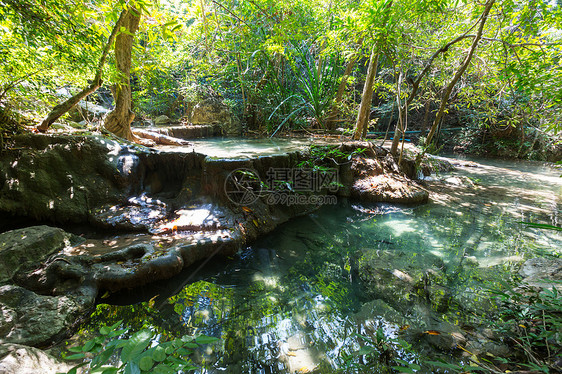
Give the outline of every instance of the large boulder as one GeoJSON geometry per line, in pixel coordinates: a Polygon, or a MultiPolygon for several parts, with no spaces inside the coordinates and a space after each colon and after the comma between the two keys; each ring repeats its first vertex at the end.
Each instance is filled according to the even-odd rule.
{"type": "Polygon", "coordinates": [[[159,116],[154,119],[154,123],[156,126],[160,126],[169,124],[171,121],[169,117],[165,115],[160,115],[162,116],[159,116]]]}
{"type": "Polygon", "coordinates": [[[74,136],[25,134],[14,137],[16,147],[0,154],[0,222],[14,216],[24,217],[40,221],[84,223],[88,222],[91,208],[122,201],[129,195],[137,192],[141,185],[142,169],[142,151],[99,136],[74,136]]]}
{"type": "Polygon", "coordinates": [[[70,336],[74,329],[94,306],[95,291],[89,292],[85,288],[82,293],[65,296],[44,296],[15,285],[0,286],[0,337],[0,343],[10,343],[21,344],[39,347],[49,346],[63,338],[70,336]]]}
{"type": "Polygon", "coordinates": [[[61,229],[47,226],[35,226],[27,228],[14,230],[0,234],[0,282],[5,282],[11,279],[19,270],[26,270],[32,266],[40,263],[51,255],[60,251],[71,244],[73,236],[61,229]]]}
{"type": "Polygon", "coordinates": [[[54,357],[39,349],[23,345],[15,344],[0,344],[0,373],[5,374],[15,374],[30,373],[53,374],[67,372],[73,367],[71,365],[61,362],[54,357]]]}
{"type": "Polygon", "coordinates": [[[198,103],[193,109],[191,116],[191,123],[198,125],[220,124],[225,135],[232,136],[236,136],[241,134],[241,125],[234,117],[229,107],[217,98],[208,98],[198,103]]]}
{"type": "Polygon", "coordinates": [[[427,202],[429,195],[428,191],[424,190],[414,182],[404,177],[397,174],[381,174],[356,180],[353,185],[351,191],[351,195],[363,201],[374,202],[387,202],[405,204],[419,204],[427,202]]]}

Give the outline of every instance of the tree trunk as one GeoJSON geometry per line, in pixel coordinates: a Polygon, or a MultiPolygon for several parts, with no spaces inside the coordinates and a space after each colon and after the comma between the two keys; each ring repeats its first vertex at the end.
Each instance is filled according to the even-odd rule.
{"type": "Polygon", "coordinates": [[[379,55],[375,44],[372,49],[370,57],[366,80],[364,86],[360,107],[358,113],[353,139],[358,141],[362,136],[365,128],[368,124],[371,106],[373,90],[374,79],[376,75],[379,55]]]}
{"type": "Polygon", "coordinates": [[[45,118],[37,129],[43,132],[45,131],[59,118],[74,107],[81,100],[97,90],[102,85],[102,78],[103,68],[105,64],[105,61],[124,19],[126,11],[123,10],[110,35],[101,55],[93,82],[86,88],[85,88],[75,95],[71,97],[64,102],[54,107],[47,117],[45,118]]]}
{"type": "MultiPolygon", "coordinates": [[[[338,106],[341,102],[346,88],[348,79],[352,72],[358,57],[357,53],[356,55],[352,56],[346,65],[346,67],[340,83],[329,115],[327,119],[326,125],[329,130],[334,130],[336,126],[338,115],[339,117],[339,110],[338,106]]],[[[358,40],[358,45],[357,49],[361,48],[364,38],[362,37],[358,40]]]]}
{"type": "Polygon", "coordinates": [[[485,6],[478,29],[477,33],[473,41],[468,54],[444,92],[438,112],[424,144],[429,145],[440,123],[444,113],[447,102],[454,87],[461,77],[469,65],[476,50],[483,33],[483,29],[490,11],[495,1],[496,0],[488,0],[485,6]]]}
{"type": "Polygon", "coordinates": [[[404,137],[405,113],[407,109],[407,100],[404,106],[402,106],[401,97],[400,99],[402,80],[403,75],[402,72],[399,75],[396,86],[397,92],[396,100],[398,109],[398,118],[391,146],[390,153],[394,156],[396,156],[401,136],[404,137]]]}
{"type": "Polygon", "coordinates": [[[125,15],[121,25],[127,30],[118,34],[115,41],[115,54],[116,64],[120,74],[119,81],[115,90],[115,108],[106,117],[104,125],[107,130],[118,136],[131,141],[136,141],[138,140],[131,131],[131,125],[135,116],[131,109],[132,103],[130,80],[132,45],[134,40],[134,36],[138,28],[140,20],[140,12],[132,6],[130,6],[124,10],[125,15]]]}

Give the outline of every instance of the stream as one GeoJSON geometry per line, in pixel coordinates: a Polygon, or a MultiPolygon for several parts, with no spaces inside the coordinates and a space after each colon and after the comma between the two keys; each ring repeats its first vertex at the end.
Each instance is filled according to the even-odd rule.
{"type": "MultiPolygon", "coordinates": [[[[380,331],[388,341],[399,338],[412,344],[413,348],[395,347],[395,355],[409,362],[417,362],[421,356],[463,362],[462,352],[444,349],[444,342],[424,338],[419,331],[457,332],[477,342],[479,329],[487,328],[486,314],[493,306],[494,298],[487,290],[515,278],[521,262],[535,256],[560,255],[562,246],[562,234],[527,227],[521,221],[560,225],[562,182],[560,170],[538,163],[491,160],[469,161],[452,159],[458,169],[425,179],[422,184],[432,192],[430,203],[411,208],[389,204],[361,204],[345,199],[307,215],[293,219],[228,259],[218,258],[191,267],[171,280],[101,299],[93,318],[74,338],[79,340],[94,333],[102,325],[109,325],[119,320],[133,331],[149,326],[166,338],[202,334],[220,338],[219,342],[198,349],[193,358],[203,373],[284,373],[353,371],[354,364],[370,365],[372,372],[384,372],[385,360],[354,354],[380,331]],[[393,278],[376,279],[383,272],[421,280],[432,287],[425,297],[412,297],[400,290],[402,283],[393,284],[393,278]],[[440,304],[435,289],[447,290],[447,305],[440,304]]],[[[244,144],[233,142],[229,149],[242,156],[248,150],[244,144]]],[[[197,145],[212,149],[214,142],[197,145]]]]}

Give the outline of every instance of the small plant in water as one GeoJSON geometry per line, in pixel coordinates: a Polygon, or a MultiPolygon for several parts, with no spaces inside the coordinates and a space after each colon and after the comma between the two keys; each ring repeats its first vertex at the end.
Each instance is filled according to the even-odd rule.
{"type": "Polygon", "coordinates": [[[99,331],[100,335],[88,341],[83,345],[69,348],[71,355],[66,355],[65,359],[74,361],[83,359],[85,361],[77,365],[67,373],[74,374],[82,367],[87,367],[89,373],[100,373],[107,374],[122,373],[126,374],[141,373],[173,374],[179,371],[186,372],[200,369],[194,365],[189,357],[195,349],[202,345],[215,342],[220,339],[203,335],[196,338],[185,336],[179,339],[164,342],[160,342],[156,333],[148,329],[143,329],[133,334],[128,338],[120,338],[129,334],[129,329],[118,329],[122,322],[120,321],[111,326],[102,326],[99,331]]]}

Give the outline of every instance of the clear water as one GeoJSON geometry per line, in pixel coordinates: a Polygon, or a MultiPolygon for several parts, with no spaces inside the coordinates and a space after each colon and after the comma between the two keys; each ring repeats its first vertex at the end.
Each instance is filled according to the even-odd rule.
{"type": "MultiPolygon", "coordinates": [[[[365,343],[358,335],[371,336],[380,328],[388,338],[402,337],[414,344],[413,351],[398,350],[397,356],[414,362],[418,353],[434,358],[440,355],[453,361],[462,359],[434,349],[428,344],[406,333],[415,329],[438,329],[444,322],[461,325],[484,323],[479,316],[462,314],[454,309],[442,314],[430,304],[415,300],[406,307],[372,307],[374,298],[365,287],[354,265],[360,256],[376,253],[398,254],[410,270],[423,267],[428,257],[441,263],[447,287],[463,301],[469,286],[472,300],[485,300],[490,297],[483,285],[512,278],[522,260],[537,255],[561,255],[562,236],[555,232],[532,229],[518,222],[523,221],[559,224],[562,190],[560,171],[538,164],[497,161],[484,161],[476,167],[462,167],[454,172],[438,176],[442,181],[425,181],[427,187],[436,192],[428,204],[409,208],[386,204],[360,204],[343,200],[336,206],[327,206],[312,214],[294,219],[242,251],[232,259],[213,259],[199,269],[189,269],[184,275],[148,289],[146,299],[159,295],[151,301],[129,306],[100,306],[92,321],[92,326],[111,323],[120,319],[134,330],[148,325],[165,335],[204,334],[221,338],[219,344],[199,350],[194,358],[208,373],[253,373],[334,372],[339,369],[351,373],[350,362],[366,363],[361,356],[345,359],[365,343]],[[399,323],[391,315],[397,315],[407,322],[399,323]]],[[[393,302],[386,296],[385,305],[393,302]]]]}
{"type": "MultiPolygon", "coordinates": [[[[173,152],[196,152],[213,157],[225,157],[234,158],[264,156],[283,154],[304,149],[313,143],[316,144],[322,143],[322,139],[292,138],[261,138],[257,139],[237,138],[210,138],[206,139],[200,139],[190,140],[190,145],[181,147],[175,146],[162,146],[157,148],[173,152]]],[[[329,140],[324,141],[329,142],[329,140]]]]}

